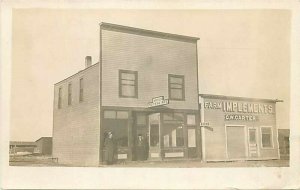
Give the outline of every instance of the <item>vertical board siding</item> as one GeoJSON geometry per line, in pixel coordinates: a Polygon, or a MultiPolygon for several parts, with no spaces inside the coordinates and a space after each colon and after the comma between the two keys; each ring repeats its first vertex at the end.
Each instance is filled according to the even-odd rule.
{"type": "Polygon", "coordinates": [[[99,82],[99,64],[97,64],[55,85],[54,111],[53,126],[53,157],[58,158],[58,162],[64,164],[68,164],[84,166],[97,166],[99,163],[100,127],[99,82]],[[80,92],[79,87],[79,82],[80,78],[83,78],[84,87],[83,98],[82,102],[79,101],[79,96],[80,92]],[[68,83],[72,81],[72,105],[68,106],[68,83]],[[58,91],[59,87],[62,87],[62,105],[61,109],[58,109],[58,91]]]}
{"type": "Polygon", "coordinates": [[[103,94],[102,98],[103,106],[145,107],[147,107],[148,103],[155,97],[162,96],[168,97],[168,74],[184,75],[185,83],[185,101],[171,101],[167,107],[177,109],[198,109],[197,72],[196,43],[191,43],[144,36],[105,30],[102,30],[102,56],[103,70],[102,85],[103,94]],[[138,71],[138,98],[119,98],[119,69],[127,70],[138,71]]]}

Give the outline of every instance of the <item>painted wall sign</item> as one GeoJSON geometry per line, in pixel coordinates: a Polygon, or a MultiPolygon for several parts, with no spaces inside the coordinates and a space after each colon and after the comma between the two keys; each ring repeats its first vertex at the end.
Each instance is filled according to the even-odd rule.
{"type": "Polygon", "coordinates": [[[246,121],[257,121],[259,120],[258,116],[251,115],[247,115],[231,114],[225,114],[225,120],[231,120],[246,121]]]}
{"type": "Polygon", "coordinates": [[[164,96],[158,96],[160,97],[156,97],[152,99],[152,102],[149,102],[148,105],[149,109],[151,107],[162,106],[160,105],[165,105],[169,104],[169,99],[164,99],[164,96]]]}
{"type": "Polygon", "coordinates": [[[204,102],[204,108],[207,109],[219,109],[223,111],[224,112],[228,112],[247,113],[268,114],[273,114],[275,110],[274,109],[272,105],[259,103],[255,103],[239,102],[223,101],[221,102],[204,102]]]}

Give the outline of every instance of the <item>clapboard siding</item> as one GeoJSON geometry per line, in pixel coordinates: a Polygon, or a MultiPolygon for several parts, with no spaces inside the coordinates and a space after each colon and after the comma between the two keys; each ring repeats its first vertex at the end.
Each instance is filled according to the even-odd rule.
{"type": "Polygon", "coordinates": [[[154,97],[161,96],[168,98],[168,74],[184,75],[185,79],[185,101],[171,101],[167,107],[175,109],[198,109],[197,72],[197,58],[196,43],[179,41],[119,32],[105,30],[103,29],[101,34],[102,38],[102,64],[103,74],[102,79],[103,89],[102,98],[103,106],[138,107],[147,107],[147,105],[154,97]],[[119,69],[127,70],[138,71],[138,98],[119,98],[119,69]]]}
{"type": "Polygon", "coordinates": [[[53,157],[57,157],[59,162],[65,164],[97,166],[99,162],[100,132],[100,118],[99,73],[99,63],[78,73],[55,85],[54,94],[55,92],[54,104],[53,137],[53,157]],[[83,102],[79,102],[79,82],[80,78],[83,78],[84,88],[83,102]],[[71,81],[72,85],[72,105],[68,105],[68,85],[71,81]],[[58,109],[58,89],[62,86],[62,105],[61,109],[58,109]]]}
{"type": "MultiPolygon", "coordinates": [[[[205,154],[206,160],[227,160],[226,149],[226,140],[225,125],[239,125],[246,126],[248,131],[248,127],[257,127],[258,131],[258,145],[260,149],[260,159],[269,158],[278,158],[278,144],[277,137],[276,116],[275,103],[264,102],[250,102],[252,103],[261,103],[269,105],[272,105],[274,109],[274,113],[270,114],[257,114],[253,113],[245,114],[243,115],[254,115],[259,117],[259,121],[226,121],[224,118],[226,113],[229,114],[241,114],[243,113],[228,112],[224,112],[220,109],[204,109],[204,118],[205,122],[209,122],[211,130],[207,129],[203,130],[205,131],[204,137],[205,135],[205,154]],[[261,140],[261,129],[260,131],[261,126],[272,126],[273,132],[273,137],[274,149],[262,149],[261,140]]],[[[228,100],[216,99],[204,98],[204,102],[214,102],[218,103],[224,101],[228,100]]],[[[241,101],[233,100],[231,101],[238,102],[242,102],[251,103],[246,101],[241,101]]],[[[247,135],[245,139],[248,139],[247,135]]]]}

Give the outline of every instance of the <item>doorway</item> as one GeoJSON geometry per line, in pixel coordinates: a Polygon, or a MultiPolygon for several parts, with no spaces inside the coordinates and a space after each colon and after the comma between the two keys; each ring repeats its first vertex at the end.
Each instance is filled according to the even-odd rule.
{"type": "Polygon", "coordinates": [[[245,126],[236,126],[228,125],[230,126],[226,126],[227,142],[226,140],[227,148],[227,155],[228,159],[236,160],[239,159],[245,159],[247,154],[246,151],[246,143],[245,126]]]}
{"type": "Polygon", "coordinates": [[[251,158],[255,158],[259,157],[258,140],[258,132],[257,128],[253,127],[249,127],[248,130],[248,142],[249,148],[248,146],[249,153],[249,157],[251,158]]]}

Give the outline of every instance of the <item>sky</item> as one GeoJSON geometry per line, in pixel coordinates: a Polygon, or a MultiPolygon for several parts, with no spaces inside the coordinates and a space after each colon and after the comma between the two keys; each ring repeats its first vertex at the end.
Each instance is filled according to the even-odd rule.
{"type": "Polygon", "coordinates": [[[290,80],[290,12],[283,10],[139,10],[55,9],[13,9],[12,33],[11,110],[10,140],[25,141],[34,141],[43,136],[52,136],[54,84],[59,81],[83,69],[85,56],[91,55],[95,64],[99,59],[99,22],[105,22],[176,34],[199,37],[198,48],[199,76],[199,93],[271,99],[282,99],[284,103],[277,103],[277,128],[289,128],[290,80]]]}

